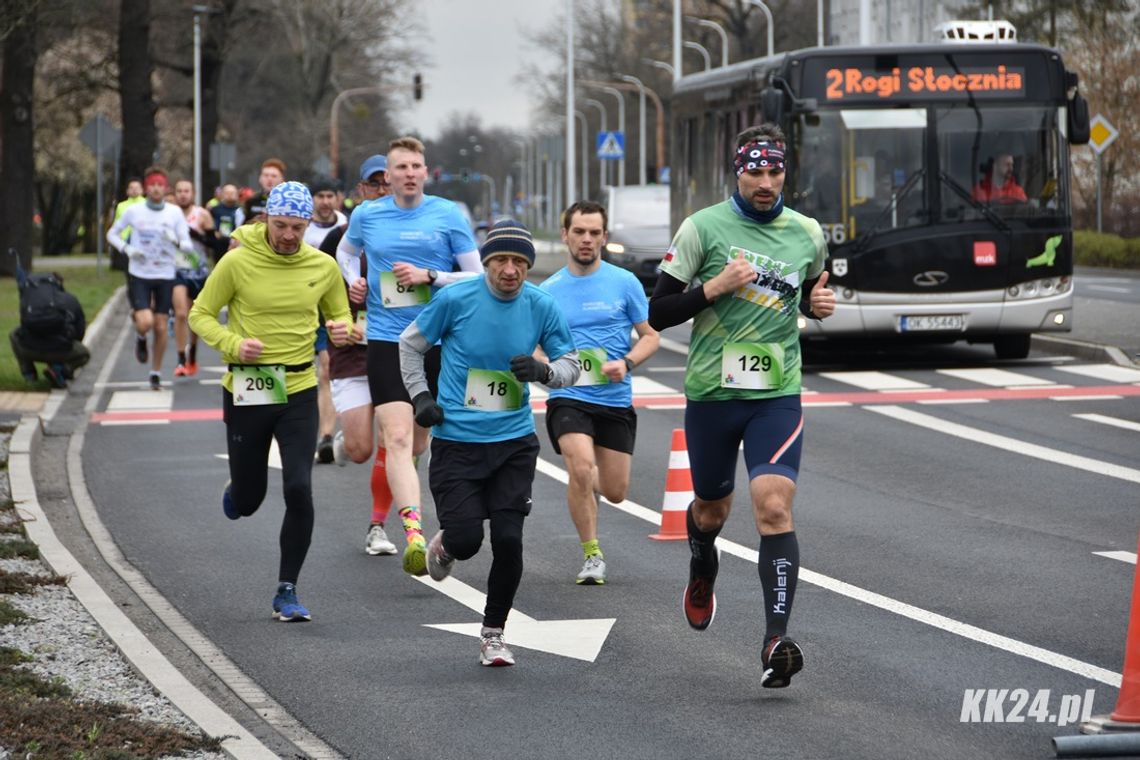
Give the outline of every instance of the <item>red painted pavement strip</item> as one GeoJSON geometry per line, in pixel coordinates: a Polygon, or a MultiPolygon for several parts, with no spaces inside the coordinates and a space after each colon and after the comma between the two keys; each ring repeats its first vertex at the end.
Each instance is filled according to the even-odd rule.
{"type": "MultiPolygon", "coordinates": [[[[879,392],[869,391],[805,394],[801,401],[804,407],[831,405],[842,403],[854,405],[912,403],[929,400],[946,401],[969,400],[1010,400],[1094,396],[1140,396],[1140,385],[1123,384],[1119,385],[1072,387],[994,388],[921,391],[895,391],[879,392]]],[[[111,422],[141,422],[154,421],[191,422],[220,421],[223,415],[220,408],[164,411],[148,410],[94,413],[91,417],[92,423],[111,422]]],[[[657,396],[639,396],[634,398],[634,407],[653,406],[683,408],[686,402],[682,394],[657,396]]],[[[545,400],[533,400],[531,404],[533,410],[545,409],[545,400]]]]}

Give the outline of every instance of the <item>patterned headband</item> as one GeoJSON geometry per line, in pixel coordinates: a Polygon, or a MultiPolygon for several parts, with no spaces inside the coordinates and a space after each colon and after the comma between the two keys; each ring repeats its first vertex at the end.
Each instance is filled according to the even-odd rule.
{"type": "Polygon", "coordinates": [[[781,171],[785,171],[785,156],[783,143],[764,140],[750,142],[737,149],[734,159],[734,167],[737,178],[744,172],[760,168],[771,168],[781,171]]]}

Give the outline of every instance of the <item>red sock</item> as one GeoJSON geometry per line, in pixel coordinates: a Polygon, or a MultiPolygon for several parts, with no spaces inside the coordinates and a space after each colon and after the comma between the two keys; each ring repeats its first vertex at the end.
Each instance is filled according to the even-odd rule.
{"type": "Polygon", "coordinates": [[[392,494],[388,482],[386,467],[386,449],[378,446],[371,476],[372,510],[371,523],[385,523],[392,503],[392,494]]]}

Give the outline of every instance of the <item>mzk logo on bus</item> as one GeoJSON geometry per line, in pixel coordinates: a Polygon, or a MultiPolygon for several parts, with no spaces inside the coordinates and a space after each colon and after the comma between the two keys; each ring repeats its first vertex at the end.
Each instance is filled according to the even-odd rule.
{"type": "Polygon", "coordinates": [[[1025,86],[1024,69],[999,65],[995,67],[962,69],[930,66],[915,66],[904,69],[897,67],[888,70],[853,68],[831,68],[826,71],[826,100],[870,97],[883,100],[899,97],[903,98],[915,95],[936,96],[955,96],[969,94],[974,96],[1024,94],[1025,86]]]}

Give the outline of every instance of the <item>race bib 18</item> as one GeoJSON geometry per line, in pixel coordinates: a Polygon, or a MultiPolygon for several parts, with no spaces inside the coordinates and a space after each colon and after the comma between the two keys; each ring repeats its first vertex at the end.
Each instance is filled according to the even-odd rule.
{"type": "Polygon", "coordinates": [[[523,387],[510,371],[503,371],[476,369],[468,369],[465,393],[465,406],[469,409],[492,412],[518,410],[522,405],[523,387]]]}

